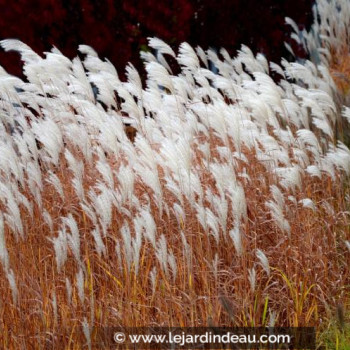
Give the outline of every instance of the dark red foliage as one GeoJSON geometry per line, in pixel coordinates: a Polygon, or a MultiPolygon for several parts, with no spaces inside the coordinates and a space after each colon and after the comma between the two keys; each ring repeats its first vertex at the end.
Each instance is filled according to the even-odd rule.
{"type": "MultiPolygon", "coordinates": [[[[235,0],[182,0],[170,1],[148,0],[107,0],[103,1],[93,0],[44,0],[38,1],[19,0],[12,2],[0,0],[2,12],[0,22],[0,38],[16,38],[22,40],[39,53],[50,50],[53,44],[71,58],[76,56],[78,44],[91,45],[99,54],[113,62],[121,73],[129,60],[140,69],[139,51],[146,48],[148,36],[156,36],[176,47],[184,40],[195,46],[199,45],[206,49],[210,47],[218,48],[224,47],[233,55],[243,42],[257,52],[263,52],[270,60],[279,61],[281,56],[289,55],[284,48],[283,41],[289,41],[290,29],[284,23],[284,16],[293,17],[301,27],[310,24],[312,0],[235,0]]],[[[21,68],[18,55],[0,52],[0,63],[11,73],[20,74],[21,68]]]]}

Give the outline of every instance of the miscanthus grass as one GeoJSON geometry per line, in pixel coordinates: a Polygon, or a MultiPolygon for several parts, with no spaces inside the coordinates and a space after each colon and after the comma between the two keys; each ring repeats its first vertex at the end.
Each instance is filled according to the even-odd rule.
{"type": "Polygon", "coordinates": [[[16,39],[1,41],[3,49],[18,51],[22,56],[25,81],[0,71],[0,178],[0,274],[1,346],[6,349],[71,347],[76,348],[94,348],[94,328],[101,326],[177,326],[236,325],[320,326],[331,318],[337,304],[347,304],[350,259],[349,192],[350,151],[344,143],[349,116],[344,89],[337,82],[334,65],[337,56],[348,50],[348,32],[341,29],[349,24],[349,9],[346,1],[317,2],[314,31],[299,34],[296,24],[288,20],[298,34],[293,36],[319,61],[268,63],[260,53],[256,56],[245,46],[232,58],[224,49],[217,53],[182,44],[176,52],[160,39],[149,39],[150,52],[142,53],[148,78],[144,83],[131,63],[126,69],[127,81],[121,81],[115,68],[88,46],[79,46],[81,57],[70,60],[55,48],[41,56],[16,39]],[[167,59],[178,62],[180,73],[173,74],[167,59]],[[279,76],[278,84],[269,76],[272,71],[279,76]],[[316,28],[323,36],[313,36],[316,28]]]}

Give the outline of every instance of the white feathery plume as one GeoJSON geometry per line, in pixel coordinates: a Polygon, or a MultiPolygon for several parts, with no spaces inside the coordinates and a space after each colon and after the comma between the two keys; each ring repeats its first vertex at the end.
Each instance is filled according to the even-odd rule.
{"type": "Polygon", "coordinates": [[[256,292],[255,291],[256,283],[256,271],[254,267],[248,270],[248,278],[250,285],[252,293],[256,292]]]}
{"type": "Polygon", "coordinates": [[[131,64],[129,63],[126,67],[126,73],[128,81],[128,82],[124,84],[124,85],[132,95],[133,95],[140,99],[142,98],[142,91],[143,93],[142,86],[142,82],[139,74],[135,67],[131,64]]]}
{"type": "Polygon", "coordinates": [[[306,67],[300,63],[294,62],[287,62],[286,60],[282,60],[281,64],[284,66],[284,70],[285,74],[286,77],[291,80],[296,79],[294,80],[299,80],[307,84],[311,84],[313,83],[315,79],[311,71],[306,67]]]}
{"type": "Polygon", "coordinates": [[[284,204],[283,202],[283,206],[280,206],[280,204],[272,201],[270,200],[265,203],[266,206],[270,211],[272,218],[278,227],[279,228],[284,232],[286,232],[290,237],[291,232],[291,228],[289,223],[286,218],[285,219],[283,212],[284,204]]]}
{"type": "Polygon", "coordinates": [[[206,211],[204,205],[203,207],[203,203],[195,203],[195,208],[197,213],[196,216],[198,220],[202,226],[205,232],[208,233],[208,228],[206,216],[206,211]]]}
{"type": "Polygon", "coordinates": [[[134,190],[134,179],[135,181],[134,173],[130,167],[128,166],[121,165],[119,169],[115,172],[122,197],[123,202],[131,199],[131,196],[134,190]]]}
{"type": "Polygon", "coordinates": [[[135,232],[136,235],[132,240],[133,261],[135,274],[137,277],[139,269],[140,252],[142,244],[142,232],[138,231],[135,232]]]}
{"type": "Polygon", "coordinates": [[[211,230],[211,233],[214,237],[217,244],[219,244],[220,239],[219,232],[219,225],[218,220],[216,216],[209,208],[205,208],[206,216],[205,214],[207,224],[207,228],[208,226],[211,230]]]}
{"type": "Polygon", "coordinates": [[[19,160],[15,151],[11,143],[4,141],[6,140],[1,140],[0,143],[1,152],[0,157],[0,162],[1,170],[5,173],[7,178],[10,178],[12,173],[19,182],[23,185],[24,183],[23,171],[22,170],[19,163],[19,160]]]}
{"type": "Polygon", "coordinates": [[[58,318],[57,303],[57,299],[55,291],[53,291],[52,299],[51,302],[53,310],[54,318],[54,323],[57,324],[58,318]]]}
{"type": "MultiPolygon", "coordinates": [[[[293,147],[292,150],[294,160],[296,160],[302,169],[305,169],[310,163],[308,154],[305,151],[305,150],[299,148],[293,147]]],[[[285,164],[288,165],[290,164],[285,164]]]]}
{"type": "Polygon", "coordinates": [[[334,133],[331,126],[329,122],[325,117],[321,118],[314,116],[313,120],[312,118],[312,123],[319,129],[323,131],[325,135],[329,136],[332,140],[334,136],[334,133]]]}
{"type": "Polygon", "coordinates": [[[115,91],[117,87],[119,87],[120,83],[118,79],[112,75],[108,73],[104,72],[100,72],[96,73],[91,72],[88,74],[90,83],[93,84],[95,90],[94,90],[96,98],[96,107],[101,108],[101,103],[108,107],[117,108],[115,96],[115,91]]]}
{"type": "Polygon", "coordinates": [[[64,154],[66,159],[67,160],[69,169],[71,170],[75,178],[80,182],[81,182],[83,177],[84,171],[84,165],[82,161],[81,160],[77,160],[73,155],[68,149],[66,149],[64,154]]]}
{"type": "Polygon", "coordinates": [[[313,165],[309,165],[305,170],[306,172],[312,176],[319,177],[317,178],[321,179],[321,172],[319,168],[317,167],[319,166],[313,165]]]}
{"type": "Polygon", "coordinates": [[[59,195],[63,202],[65,198],[63,188],[60,180],[56,174],[54,174],[50,169],[48,172],[48,177],[45,178],[45,182],[46,181],[51,184],[59,195]]]}
{"type": "Polygon", "coordinates": [[[318,166],[322,174],[322,172],[323,172],[327,174],[331,177],[332,181],[335,181],[336,177],[336,173],[334,165],[334,163],[331,158],[333,157],[334,149],[330,152],[328,152],[326,156],[321,158],[319,162],[318,166]],[[327,156],[328,154],[328,158],[327,156]]]}
{"type": "Polygon", "coordinates": [[[150,62],[146,64],[146,70],[148,74],[149,79],[154,82],[160,87],[168,89],[172,94],[175,94],[175,91],[174,86],[172,82],[171,77],[165,67],[164,67],[160,64],[156,62],[150,62]]]}
{"type": "Polygon", "coordinates": [[[33,204],[32,202],[28,200],[28,198],[17,189],[12,191],[17,195],[17,201],[19,205],[23,205],[26,209],[31,218],[33,218],[33,204]]]}
{"type": "Polygon", "coordinates": [[[216,182],[216,186],[220,193],[224,193],[227,188],[236,184],[237,182],[235,173],[230,166],[230,165],[222,163],[210,163],[210,170],[216,182]]]}
{"type": "MultiPolygon", "coordinates": [[[[133,220],[133,224],[135,232],[137,235],[141,235],[143,234],[144,226],[144,219],[140,216],[136,216],[133,220]]],[[[146,231],[145,232],[146,234],[146,231]]]]}
{"type": "Polygon", "coordinates": [[[85,293],[84,290],[84,273],[82,268],[81,267],[76,275],[76,283],[78,290],[78,295],[81,303],[84,304],[85,293]]]}
{"type": "Polygon", "coordinates": [[[86,340],[87,341],[88,349],[90,350],[92,349],[91,336],[91,332],[90,327],[88,321],[86,317],[84,317],[84,319],[82,323],[83,332],[86,340]]]}
{"type": "Polygon", "coordinates": [[[264,73],[269,74],[269,64],[267,59],[265,55],[261,53],[259,53],[256,55],[256,59],[258,63],[259,63],[262,68],[264,73]]]}
{"type": "MultiPolygon", "coordinates": [[[[21,159],[24,164],[31,161],[31,155],[29,149],[29,148],[25,139],[20,133],[16,133],[12,135],[13,142],[13,146],[16,150],[17,156],[21,159]]],[[[22,127],[25,128],[25,127],[26,126],[22,127]]]]}
{"type": "Polygon", "coordinates": [[[191,247],[188,243],[185,235],[183,231],[181,231],[181,238],[183,246],[183,252],[185,259],[186,257],[187,265],[189,268],[190,270],[192,267],[192,251],[191,247]]]}
{"type": "Polygon", "coordinates": [[[153,196],[157,205],[160,210],[162,210],[163,205],[162,201],[162,197],[163,195],[158,173],[156,169],[155,168],[151,169],[147,166],[142,166],[141,164],[137,163],[133,166],[134,169],[138,174],[144,183],[153,190],[154,194],[153,196]]]}
{"type": "Polygon", "coordinates": [[[72,69],[74,76],[74,80],[71,74],[70,79],[71,77],[69,86],[70,92],[70,93],[79,94],[85,97],[90,101],[93,102],[94,100],[94,96],[91,85],[86,74],[82,63],[78,57],[77,57],[73,59],[72,64],[72,69]]]}
{"type": "Polygon", "coordinates": [[[108,119],[106,118],[99,124],[100,132],[99,137],[98,135],[98,140],[103,150],[107,151],[109,153],[117,155],[119,154],[121,146],[121,141],[126,141],[127,138],[125,133],[124,126],[121,119],[116,113],[108,115],[108,119]]]}
{"type": "Polygon", "coordinates": [[[150,278],[152,289],[152,294],[154,294],[156,289],[157,275],[157,268],[154,266],[151,271],[150,274],[149,278],[150,278]]]}
{"type": "MultiPolygon", "coordinates": [[[[175,98],[177,102],[178,102],[177,107],[180,111],[181,106],[186,103],[189,99],[193,98],[194,100],[196,91],[193,86],[190,85],[184,78],[185,77],[177,76],[172,76],[172,82],[174,86],[176,93],[175,98]]],[[[161,110],[158,112],[162,112],[161,110]]]]}
{"type": "Polygon", "coordinates": [[[168,261],[168,257],[167,242],[165,236],[162,234],[159,239],[157,243],[157,245],[156,256],[167,278],[168,276],[169,278],[168,261]]]}
{"type": "Polygon", "coordinates": [[[34,193],[32,193],[33,196],[36,203],[41,210],[43,206],[42,205],[42,199],[41,192],[38,187],[35,187],[34,189],[34,193]]]}
{"type": "Polygon", "coordinates": [[[257,248],[256,255],[259,260],[262,267],[265,271],[268,277],[270,276],[270,267],[269,262],[264,252],[257,248]]]}
{"type": "MultiPolygon", "coordinates": [[[[287,149],[282,146],[278,144],[277,140],[272,137],[261,135],[260,137],[260,141],[263,145],[264,149],[260,154],[261,155],[257,158],[261,161],[264,162],[264,161],[269,159],[270,160],[272,164],[276,165],[280,163],[286,166],[290,166],[290,160],[289,155],[287,149]]],[[[268,169],[271,173],[272,169],[268,169]]],[[[258,149],[257,152],[259,152],[258,149]]]]}
{"type": "MultiPolygon", "coordinates": [[[[307,96],[317,102],[320,107],[327,117],[332,124],[336,121],[336,115],[337,109],[334,100],[331,95],[326,92],[321,90],[322,89],[308,89],[307,92],[307,96]]],[[[314,69],[314,75],[318,74],[317,73],[317,70],[313,65],[314,69]]]]}
{"type": "Polygon", "coordinates": [[[7,123],[14,127],[14,123],[11,120],[10,115],[18,110],[22,111],[22,107],[20,103],[16,89],[17,89],[24,85],[24,82],[20,79],[16,77],[10,75],[0,66],[0,93],[3,98],[2,99],[3,113],[2,118],[5,118],[7,123]],[[12,103],[8,101],[14,101],[18,102],[19,108],[12,103]]]}
{"type": "Polygon", "coordinates": [[[70,230],[71,231],[71,235],[66,234],[68,243],[76,260],[78,264],[81,264],[80,251],[80,238],[79,229],[77,224],[74,218],[70,212],[68,216],[68,217],[63,218],[62,221],[70,230]]]}
{"type": "Polygon", "coordinates": [[[316,212],[316,207],[313,201],[309,198],[305,198],[303,199],[298,201],[298,203],[300,203],[304,208],[308,208],[312,210],[314,212],[316,212]]]}
{"type": "Polygon", "coordinates": [[[81,207],[83,211],[88,217],[92,222],[94,225],[95,227],[97,224],[97,218],[96,213],[93,208],[93,205],[88,204],[85,202],[80,202],[81,207]]]}
{"type": "MultiPolygon", "coordinates": [[[[285,113],[284,107],[281,99],[283,91],[279,86],[275,84],[271,77],[264,73],[260,72],[254,72],[253,75],[255,79],[256,85],[256,90],[259,94],[259,97],[263,99],[267,104],[271,106],[274,111],[282,114],[286,114],[285,113]]],[[[254,86],[251,84],[250,82],[250,86],[254,86]]]]}
{"type": "Polygon", "coordinates": [[[271,62],[269,63],[270,67],[271,71],[272,71],[279,74],[280,75],[284,78],[286,78],[285,75],[285,74],[282,68],[277,64],[273,62],[271,62]]]}
{"type": "Polygon", "coordinates": [[[67,297],[69,305],[70,303],[71,305],[72,299],[72,286],[70,280],[66,277],[65,281],[67,297]]]}
{"type": "Polygon", "coordinates": [[[289,25],[293,28],[294,32],[294,33],[299,34],[299,29],[297,25],[294,20],[288,17],[285,18],[285,23],[289,25]]]}
{"type": "Polygon", "coordinates": [[[276,322],[277,318],[277,313],[278,312],[274,311],[269,310],[269,320],[268,327],[275,327],[276,322]]]}
{"type": "MultiPolygon", "coordinates": [[[[34,162],[29,162],[26,166],[26,170],[28,177],[28,183],[31,188],[32,186],[33,188],[34,184],[38,187],[41,192],[43,190],[42,175],[40,167],[39,168],[38,163],[34,162]]],[[[32,188],[30,192],[34,192],[34,189],[32,188]]]]}
{"type": "Polygon", "coordinates": [[[173,206],[173,210],[176,217],[177,221],[179,225],[183,225],[185,221],[186,216],[182,206],[180,204],[176,203],[174,203],[173,206]]]}
{"type": "Polygon", "coordinates": [[[162,54],[158,51],[156,55],[157,56],[157,60],[162,66],[166,68],[170,75],[171,73],[172,75],[172,70],[165,58],[162,54]]]}
{"type": "Polygon", "coordinates": [[[170,46],[160,39],[159,38],[151,37],[153,38],[148,38],[148,45],[162,54],[167,54],[175,58],[176,55],[170,46]]]}
{"type": "Polygon", "coordinates": [[[7,211],[4,215],[6,222],[9,226],[14,234],[16,239],[18,239],[18,234],[22,239],[24,236],[24,229],[22,221],[21,216],[20,210],[15,198],[10,188],[8,188],[5,184],[0,182],[0,199],[6,206],[7,211]]]}
{"type": "Polygon", "coordinates": [[[48,118],[42,120],[37,120],[32,126],[32,130],[36,137],[44,146],[40,151],[45,151],[50,157],[44,160],[50,161],[56,166],[58,165],[60,153],[63,147],[63,143],[62,134],[60,129],[54,121],[48,118]]]}
{"type": "MultiPolygon", "coordinates": [[[[184,201],[182,189],[180,187],[179,182],[167,175],[164,179],[166,182],[166,188],[170,191],[171,191],[174,196],[175,196],[182,206],[184,205],[184,201]]],[[[176,207],[176,210],[179,209],[181,214],[181,209],[180,209],[176,207]]]]}
{"type": "Polygon", "coordinates": [[[90,46],[81,44],[81,45],[78,46],[78,49],[82,54],[91,56],[92,57],[98,57],[98,55],[96,51],[91,47],[90,46]]]}
{"type": "Polygon", "coordinates": [[[87,128],[74,123],[69,123],[63,127],[64,129],[64,133],[65,137],[68,137],[70,142],[74,145],[81,151],[85,158],[90,164],[92,160],[92,153],[91,148],[92,150],[91,141],[90,143],[91,138],[87,131],[87,128]]]}
{"type": "Polygon", "coordinates": [[[132,240],[129,226],[127,222],[125,222],[120,230],[124,245],[123,244],[125,258],[128,270],[130,272],[133,260],[132,240]]]}
{"type": "Polygon", "coordinates": [[[281,100],[283,101],[282,102],[285,110],[288,117],[288,124],[292,124],[296,126],[298,128],[307,127],[309,123],[308,122],[307,114],[305,108],[301,108],[297,102],[289,98],[285,98],[281,100]]]}
{"type": "Polygon", "coordinates": [[[110,225],[112,220],[112,200],[113,192],[109,189],[102,183],[98,182],[96,186],[101,194],[97,194],[92,190],[90,190],[89,195],[90,199],[91,198],[94,210],[100,218],[100,223],[102,227],[103,231],[103,236],[106,236],[107,232],[106,231],[110,225]]]}
{"type": "Polygon", "coordinates": [[[12,269],[10,269],[10,270],[6,272],[7,278],[9,282],[11,290],[12,296],[12,297],[14,304],[17,304],[18,296],[18,291],[16,282],[14,273],[12,269]]]}
{"type": "Polygon", "coordinates": [[[122,260],[121,251],[120,242],[118,241],[116,241],[115,248],[115,253],[117,257],[118,265],[119,270],[122,271],[123,269],[122,260]]]}
{"type": "Polygon", "coordinates": [[[102,255],[106,255],[106,248],[101,237],[99,228],[98,227],[94,227],[96,228],[92,230],[91,233],[94,238],[95,244],[95,248],[100,258],[101,256],[102,255]]]}
{"type": "Polygon", "coordinates": [[[168,257],[168,263],[170,267],[171,272],[172,272],[173,281],[175,284],[175,282],[177,275],[177,266],[176,259],[172,251],[170,251],[168,257]]]}
{"type": "Polygon", "coordinates": [[[330,149],[326,156],[334,165],[336,168],[348,174],[350,173],[350,151],[347,146],[346,146],[342,143],[339,140],[337,146],[335,149],[330,148],[330,149]]]}
{"type": "Polygon", "coordinates": [[[96,168],[102,176],[104,180],[110,189],[113,189],[114,187],[114,180],[112,171],[110,166],[107,162],[106,159],[100,159],[96,164],[96,168]]]}
{"type": "Polygon", "coordinates": [[[199,60],[194,49],[187,43],[185,42],[180,45],[179,49],[179,53],[177,59],[180,65],[190,70],[195,70],[199,69],[200,65],[199,60]]]}
{"type": "Polygon", "coordinates": [[[245,219],[247,216],[247,207],[244,190],[242,186],[234,184],[234,185],[230,184],[228,188],[230,198],[232,203],[231,202],[231,207],[234,214],[235,219],[238,223],[243,218],[245,219]]]}
{"type": "Polygon", "coordinates": [[[145,64],[151,62],[157,62],[157,60],[155,56],[150,52],[146,51],[141,51],[140,54],[140,56],[142,60],[145,64]]]}
{"type": "Polygon", "coordinates": [[[220,193],[220,197],[215,195],[212,198],[213,207],[215,211],[218,216],[219,222],[221,226],[223,234],[226,235],[227,220],[228,214],[228,202],[225,197],[223,193],[220,193]]]}
{"type": "Polygon", "coordinates": [[[38,160],[39,155],[37,146],[34,134],[31,130],[24,130],[22,137],[25,141],[28,147],[28,151],[29,151],[34,161],[37,162],[38,160]]]}
{"type": "Polygon", "coordinates": [[[79,45],[78,50],[82,53],[86,55],[86,56],[83,62],[85,69],[90,73],[95,73],[99,72],[104,73],[109,73],[111,77],[118,78],[117,72],[115,66],[111,64],[108,60],[102,61],[98,56],[98,55],[94,49],[89,46],[85,45],[79,45]]]}
{"type": "Polygon", "coordinates": [[[6,140],[7,137],[4,135],[2,136],[1,145],[1,161],[5,163],[4,165],[8,166],[9,170],[21,184],[22,185],[24,185],[24,172],[22,168],[21,163],[20,157],[18,157],[18,152],[16,148],[16,145],[11,136],[11,139],[6,140]]]}
{"type": "Polygon", "coordinates": [[[220,53],[221,55],[224,59],[225,63],[226,63],[230,64],[232,60],[231,56],[230,55],[226,49],[224,48],[220,48],[220,53]]]}
{"type": "Polygon", "coordinates": [[[245,65],[245,69],[250,73],[259,72],[264,72],[264,66],[260,65],[262,64],[256,60],[253,53],[250,48],[244,45],[242,45],[240,50],[238,51],[238,55],[237,60],[245,65]]]}
{"type": "Polygon", "coordinates": [[[276,174],[277,174],[280,179],[280,185],[286,189],[286,190],[290,189],[301,188],[301,177],[302,169],[297,165],[292,165],[294,166],[286,167],[279,167],[275,169],[276,174]]]}
{"type": "Polygon", "coordinates": [[[197,46],[196,48],[196,52],[198,56],[202,61],[207,69],[209,68],[209,65],[207,57],[204,51],[201,47],[197,46]]]}
{"type": "Polygon", "coordinates": [[[284,208],[285,200],[284,202],[284,197],[282,193],[279,188],[275,185],[271,185],[270,187],[272,195],[274,200],[278,205],[280,208],[284,208]]]}
{"type": "Polygon", "coordinates": [[[209,69],[216,74],[218,74],[219,68],[221,64],[221,62],[218,57],[217,51],[214,49],[210,49],[206,51],[206,56],[208,60],[209,65],[209,69]]]}
{"type": "Polygon", "coordinates": [[[303,88],[299,87],[294,88],[296,96],[301,97],[301,106],[308,108],[310,108],[312,117],[312,123],[318,128],[324,132],[324,134],[328,136],[332,139],[333,137],[332,122],[334,121],[334,117],[335,107],[328,94],[321,92],[303,88]]]}
{"type": "MultiPolygon", "coordinates": [[[[50,85],[50,79],[53,83],[50,87],[55,88],[56,83],[60,83],[66,85],[68,78],[72,73],[72,61],[67,57],[62,54],[63,53],[54,46],[49,52],[44,52],[46,58],[42,60],[38,66],[40,67],[40,78],[42,85],[48,85],[43,87],[45,88],[50,85]]],[[[58,95],[60,92],[58,89],[58,95]]],[[[63,91],[67,92],[65,89],[63,91]]]]}
{"type": "Polygon", "coordinates": [[[156,232],[157,230],[155,221],[151,213],[148,208],[142,208],[140,214],[143,220],[144,232],[144,236],[150,241],[154,248],[156,248],[156,232]]]}
{"type": "Polygon", "coordinates": [[[16,51],[20,53],[21,55],[22,60],[27,64],[37,62],[41,60],[42,60],[42,58],[32,50],[29,46],[18,40],[14,39],[5,39],[7,40],[2,40],[0,43],[1,47],[6,51],[16,51]]]}
{"type": "Polygon", "coordinates": [[[64,226],[61,231],[60,229],[56,238],[50,239],[49,240],[53,243],[54,247],[56,263],[57,267],[57,271],[60,272],[67,259],[67,243],[68,245],[67,235],[65,230],[64,226]]]}
{"type": "MultiPolygon", "coordinates": [[[[123,101],[121,104],[121,111],[127,114],[129,120],[136,122],[136,127],[137,125],[142,123],[142,119],[144,115],[142,110],[142,106],[135,102],[135,99],[133,95],[129,92],[130,88],[130,85],[125,84],[122,86],[118,87],[118,88],[117,92],[119,96],[123,101]]],[[[147,97],[151,95],[150,93],[147,97]]],[[[134,93],[134,88],[133,91],[134,93]]]]}
{"type": "Polygon", "coordinates": [[[207,110],[209,118],[209,126],[214,130],[216,135],[223,141],[226,146],[228,145],[228,132],[227,122],[225,116],[225,107],[223,103],[217,103],[214,105],[208,105],[207,110]]]}
{"type": "Polygon", "coordinates": [[[240,224],[236,222],[233,229],[229,231],[230,235],[230,236],[234,244],[235,249],[238,256],[241,257],[243,253],[242,239],[241,237],[240,224]]]}

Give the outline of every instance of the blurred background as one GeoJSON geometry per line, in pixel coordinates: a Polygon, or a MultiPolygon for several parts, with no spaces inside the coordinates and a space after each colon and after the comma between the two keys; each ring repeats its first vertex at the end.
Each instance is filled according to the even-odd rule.
{"type": "MultiPolygon", "coordinates": [[[[139,69],[143,68],[139,54],[140,50],[147,50],[147,37],[156,36],[170,44],[175,50],[181,42],[186,41],[194,46],[200,45],[203,49],[224,47],[233,55],[242,44],[246,44],[255,52],[262,52],[271,61],[279,62],[281,57],[291,58],[284,46],[284,41],[291,43],[290,37],[291,29],[283,22],[286,16],[293,18],[301,29],[309,27],[312,17],[312,0],[178,0],[170,1],[148,0],[42,0],[19,0],[12,2],[0,0],[1,11],[0,24],[0,39],[11,38],[20,39],[40,54],[49,50],[54,45],[70,58],[76,57],[79,43],[92,46],[98,53],[101,58],[108,58],[117,68],[122,78],[126,63],[130,61],[139,69]]],[[[0,64],[11,74],[21,75],[21,63],[17,53],[5,53],[0,49],[0,64]]],[[[299,49],[298,55],[304,55],[299,49]]]]}

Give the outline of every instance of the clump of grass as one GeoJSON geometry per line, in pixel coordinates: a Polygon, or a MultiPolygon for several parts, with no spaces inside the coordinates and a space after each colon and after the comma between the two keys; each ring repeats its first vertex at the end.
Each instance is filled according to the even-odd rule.
{"type": "Polygon", "coordinates": [[[339,117],[330,72],[323,66],[282,62],[281,66],[268,64],[262,55],[254,56],[246,46],[233,59],[222,49],[221,56],[182,44],[177,55],[162,40],[150,39],[150,46],[159,51],[156,57],[150,53],[145,57],[148,79],[144,87],[136,70],[128,65],[126,82],[120,81],[114,66],[101,60],[91,48],[81,45],[80,50],[85,56],[83,63],[77,58],[71,61],[55,49],[42,58],[22,43],[10,39],[1,44],[6,50],[15,49],[22,54],[27,83],[2,72],[0,93],[3,106],[0,126],[1,138],[0,174],[1,184],[0,258],[3,267],[0,277],[2,347],[9,349],[92,346],[96,327],[111,326],[266,326],[320,326],[330,315],[349,284],[350,253],[346,242],[350,240],[348,206],[344,192],[344,184],[350,171],[350,150],[335,138],[334,128],[339,117]],[[178,75],[173,75],[165,60],[166,54],[174,57],[182,68],[178,75]],[[278,85],[268,75],[270,68],[278,71],[282,78],[278,85]],[[126,122],[133,127],[132,141],[127,137],[126,122]],[[209,70],[209,63],[217,68],[218,74],[209,70]],[[90,84],[97,87],[95,95],[90,84]]]}

